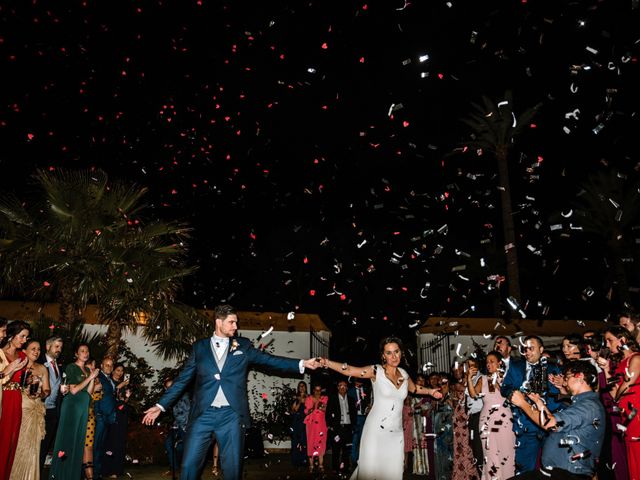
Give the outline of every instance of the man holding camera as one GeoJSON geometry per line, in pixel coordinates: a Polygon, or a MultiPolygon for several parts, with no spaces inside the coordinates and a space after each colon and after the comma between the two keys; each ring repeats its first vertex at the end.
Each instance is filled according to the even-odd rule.
{"type": "MultiPolygon", "coordinates": [[[[560,407],[556,399],[560,391],[549,381],[549,375],[559,374],[560,370],[557,365],[546,362],[546,358],[542,356],[544,345],[540,337],[532,335],[524,338],[523,355],[526,361],[512,364],[507,373],[501,387],[501,395],[509,400],[516,391],[527,394],[532,393],[536,394],[546,401],[547,408],[553,413],[560,407]]],[[[543,444],[545,433],[524,411],[512,402],[513,422],[513,428],[517,441],[515,460],[517,474],[535,470],[538,456],[543,444]]]]}
{"type": "Polygon", "coordinates": [[[560,412],[552,413],[539,394],[533,393],[526,394],[517,390],[512,393],[511,402],[525,413],[530,420],[541,429],[550,433],[545,441],[542,452],[542,467],[537,471],[531,471],[518,477],[518,480],[536,479],[583,480],[591,479],[595,473],[596,461],[600,454],[605,432],[605,412],[596,390],[598,383],[598,376],[595,367],[588,361],[573,360],[564,367],[564,378],[567,389],[572,396],[572,404],[560,412]]]}

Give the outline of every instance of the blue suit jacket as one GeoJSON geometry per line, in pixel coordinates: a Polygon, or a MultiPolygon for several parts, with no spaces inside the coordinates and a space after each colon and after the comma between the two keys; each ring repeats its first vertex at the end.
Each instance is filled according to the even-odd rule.
{"type": "Polygon", "coordinates": [[[103,395],[101,400],[96,401],[94,404],[94,411],[96,415],[104,418],[107,423],[112,424],[115,422],[116,410],[116,400],[114,387],[111,382],[102,371],[98,376],[100,382],[102,386],[103,395]]]}
{"type": "MultiPolygon", "coordinates": [[[[508,399],[513,391],[520,389],[526,378],[526,361],[522,359],[515,362],[513,358],[510,362],[509,368],[501,386],[501,392],[502,396],[508,399]]],[[[525,432],[542,431],[520,408],[512,407],[512,411],[514,416],[513,423],[513,429],[516,434],[520,434],[525,432]]],[[[548,380],[548,392],[544,397],[548,408],[552,412],[557,411],[561,405],[554,397],[560,391],[548,380]]],[[[555,364],[547,363],[547,373],[556,375],[561,373],[560,368],[555,364]]]]}
{"type": "Polygon", "coordinates": [[[275,356],[255,349],[248,339],[240,337],[231,337],[228,348],[231,350],[233,343],[237,342],[237,347],[232,351],[228,351],[226,361],[220,372],[211,347],[211,337],[197,341],[193,346],[192,352],[179,375],[172,385],[157,403],[167,410],[177,401],[190,383],[195,379],[195,386],[190,419],[195,420],[211,405],[220,387],[222,387],[226,398],[233,409],[239,416],[241,421],[247,428],[250,424],[250,419],[247,392],[247,378],[249,365],[258,365],[286,372],[294,372],[299,373],[299,360],[275,356]]]}

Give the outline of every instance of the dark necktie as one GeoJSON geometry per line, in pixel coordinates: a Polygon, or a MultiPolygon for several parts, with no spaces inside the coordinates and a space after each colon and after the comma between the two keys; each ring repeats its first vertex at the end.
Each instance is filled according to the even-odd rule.
{"type": "Polygon", "coordinates": [[[51,364],[55,374],[56,379],[59,378],[59,373],[55,360],[54,360],[49,363],[51,364]]]}

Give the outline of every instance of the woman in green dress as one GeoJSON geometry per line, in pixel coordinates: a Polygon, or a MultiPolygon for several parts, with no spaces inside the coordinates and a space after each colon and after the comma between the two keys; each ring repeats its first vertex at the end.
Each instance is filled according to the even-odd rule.
{"type": "Polygon", "coordinates": [[[97,368],[92,371],[85,367],[85,363],[89,358],[89,346],[81,343],[76,350],[76,361],[66,367],[63,376],[63,388],[68,391],[62,402],[61,413],[53,453],[53,459],[49,476],[49,480],[72,480],[81,478],[81,470],[88,417],[89,405],[94,386],[94,380],[101,371],[97,368]]]}

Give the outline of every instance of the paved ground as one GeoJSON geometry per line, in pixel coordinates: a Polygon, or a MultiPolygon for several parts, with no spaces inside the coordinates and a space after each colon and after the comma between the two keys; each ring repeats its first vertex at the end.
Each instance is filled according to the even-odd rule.
{"type": "MultiPolygon", "coordinates": [[[[291,466],[288,454],[270,454],[261,459],[248,459],[245,461],[244,474],[244,478],[248,480],[256,479],[265,480],[335,480],[339,478],[337,475],[333,475],[329,473],[323,475],[317,474],[310,474],[305,470],[297,469],[291,466]]],[[[170,471],[167,476],[163,478],[163,473],[167,472],[167,466],[130,466],[127,470],[128,476],[120,478],[132,478],[136,480],[160,480],[164,478],[172,479],[170,471]]],[[[222,480],[223,476],[214,477],[211,473],[211,464],[209,463],[206,468],[201,480],[222,480]]],[[[325,464],[330,465],[331,457],[328,454],[325,458],[325,464]]],[[[404,479],[423,478],[411,475],[405,475],[404,479]]]]}

